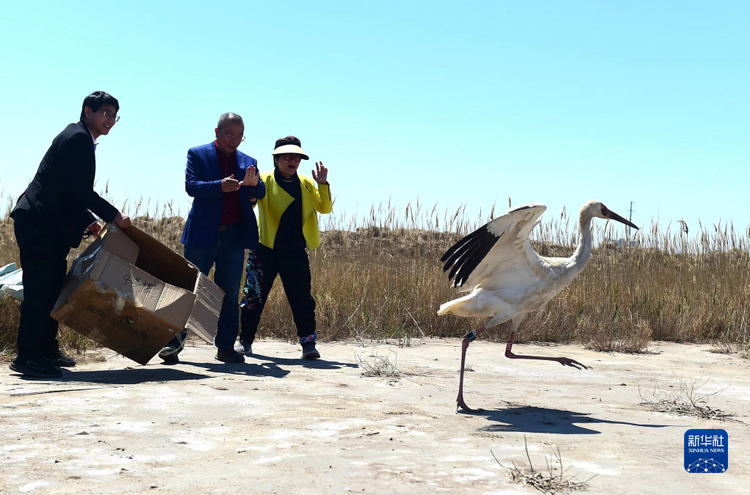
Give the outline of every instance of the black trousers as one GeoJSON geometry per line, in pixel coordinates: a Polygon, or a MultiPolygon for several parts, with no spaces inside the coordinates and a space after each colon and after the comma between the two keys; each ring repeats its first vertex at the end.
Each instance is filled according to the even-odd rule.
{"type": "Polygon", "coordinates": [[[311,294],[311,278],[308,255],[304,249],[291,251],[275,250],[259,245],[256,251],[257,259],[262,268],[262,276],[260,282],[260,288],[261,296],[260,301],[256,301],[251,309],[245,307],[241,308],[241,323],[240,342],[253,343],[260,319],[269,294],[273,286],[277,273],[280,277],[293,315],[298,337],[303,338],[314,334],[316,329],[315,318],[315,301],[311,294]]]}
{"type": "Polygon", "coordinates": [[[23,273],[24,300],[21,305],[21,313],[17,343],[19,356],[38,358],[44,355],[56,355],[59,349],[57,338],[58,322],[49,316],[61,290],[65,279],[67,268],[67,258],[70,248],[67,242],[62,242],[53,234],[42,229],[32,215],[25,211],[19,210],[14,213],[14,230],[19,241],[20,257],[23,273]]]}

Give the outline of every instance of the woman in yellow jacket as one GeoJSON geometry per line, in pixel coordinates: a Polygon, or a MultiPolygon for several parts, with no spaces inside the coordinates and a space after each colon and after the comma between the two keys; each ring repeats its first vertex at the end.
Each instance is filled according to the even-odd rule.
{"type": "Polygon", "coordinates": [[[328,169],[320,162],[316,162],[316,170],[312,171],[312,179],[297,173],[302,159],[309,160],[308,155],[302,150],[300,140],[292,135],[276,141],[273,153],[274,171],[259,174],[266,187],[266,196],[258,201],[259,216],[260,244],[256,250],[250,250],[246,266],[247,279],[243,294],[240,340],[234,350],[247,356],[252,356],[252,346],[263,309],[277,274],[280,275],[287,298],[291,308],[302,348],[302,358],[307,359],[319,359],[320,355],[316,348],[315,302],[311,294],[311,275],[306,247],[312,250],[321,245],[316,211],[325,214],[332,212],[332,204],[329,185],[327,181],[328,169]]]}

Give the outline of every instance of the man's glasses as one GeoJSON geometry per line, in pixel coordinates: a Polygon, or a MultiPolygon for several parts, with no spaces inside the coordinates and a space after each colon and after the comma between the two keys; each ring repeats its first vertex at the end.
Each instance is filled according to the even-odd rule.
{"type": "Polygon", "coordinates": [[[120,119],[121,118],[115,114],[117,113],[113,113],[109,111],[102,111],[102,114],[105,119],[114,121],[116,124],[120,119]]]}
{"type": "Polygon", "coordinates": [[[223,136],[227,139],[232,140],[238,140],[242,143],[245,139],[245,135],[244,137],[242,134],[236,135],[232,134],[228,135],[224,133],[221,129],[218,129],[222,136],[223,136]]]}

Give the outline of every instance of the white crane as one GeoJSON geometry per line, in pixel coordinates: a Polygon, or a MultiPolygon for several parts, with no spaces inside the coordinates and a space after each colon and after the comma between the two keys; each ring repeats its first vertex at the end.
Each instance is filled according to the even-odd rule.
{"type": "Polygon", "coordinates": [[[517,355],[511,351],[516,332],[526,314],[543,306],[571,282],[584,268],[590,259],[592,250],[591,222],[594,217],[615,220],[638,230],[634,224],[613,212],[600,201],[587,201],[580,211],[580,241],[574,254],[568,258],[540,256],[534,251],[528,237],[546,208],[544,204],[534,203],[518,207],[499,217],[494,219],[459,241],[446,252],[441,259],[454,287],[460,287],[470,294],[440,305],[438,315],[452,314],[467,317],[492,317],[483,327],[466,335],[463,341],[457,406],[471,412],[463,398],[463,387],[465,356],[470,342],[487,329],[512,319],[512,331],[506,347],[505,357],[512,359],[529,359],[554,361],[579,369],[588,367],[570,358],[517,355]]]}

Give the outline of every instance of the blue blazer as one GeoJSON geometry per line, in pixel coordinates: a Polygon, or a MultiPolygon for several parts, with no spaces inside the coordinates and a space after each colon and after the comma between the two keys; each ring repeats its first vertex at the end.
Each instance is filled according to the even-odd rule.
{"type": "MultiPolygon", "coordinates": [[[[182,244],[200,247],[210,246],[217,236],[223,211],[224,194],[221,190],[222,177],[214,142],[193,148],[188,151],[185,179],[186,192],[194,199],[181,239],[182,244]]],[[[265,197],[265,186],[261,179],[255,187],[242,186],[239,191],[242,210],[241,221],[243,248],[255,248],[258,244],[258,228],[250,197],[259,199],[265,197]]],[[[251,166],[257,168],[257,160],[237,150],[237,167],[234,175],[237,180],[243,180],[246,172],[251,166]]]]}

